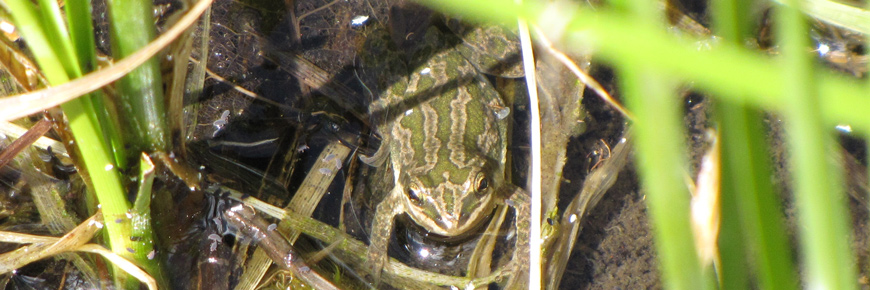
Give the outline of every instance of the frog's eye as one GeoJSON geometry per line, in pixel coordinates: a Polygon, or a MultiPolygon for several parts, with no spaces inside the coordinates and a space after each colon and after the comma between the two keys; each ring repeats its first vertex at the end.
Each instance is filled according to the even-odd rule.
{"type": "Polygon", "coordinates": [[[418,193],[418,189],[414,186],[409,186],[406,190],[406,194],[410,200],[411,201],[415,204],[419,205],[423,203],[418,193]]]}
{"type": "Polygon", "coordinates": [[[489,187],[489,183],[488,178],[482,175],[481,174],[478,178],[477,184],[476,187],[476,192],[481,193],[487,189],[489,187]]]}

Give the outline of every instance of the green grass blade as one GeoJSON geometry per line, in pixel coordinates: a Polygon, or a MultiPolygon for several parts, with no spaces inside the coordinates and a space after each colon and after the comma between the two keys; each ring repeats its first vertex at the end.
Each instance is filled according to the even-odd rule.
{"type": "Polygon", "coordinates": [[[96,66],[96,53],[94,32],[92,24],[93,20],[91,14],[90,0],[67,0],[65,7],[67,15],[67,25],[70,27],[69,34],[70,39],[75,39],[73,46],[77,59],[79,65],[85,73],[95,70],[96,66]]]}
{"type": "Polygon", "coordinates": [[[848,225],[846,199],[842,186],[843,182],[840,170],[833,163],[829,153],[833,148],[832,136],[818,109],[822,105],[814,81],[812,60],[805,50],[809,46],[808,27],[803,14],[795,7],[800,4],[793,0],[788,7],[780,7],[776,29],[781,33],[782,58],[784,69],[784,89],[789,98],[783,107],[787,139],[791,155],[790,160],[794,182],[794,192],[799,224],[806,287],[814,289],[856,289],[857,278],[854,266],[855,262],[849,246],[851,240],[848,225]]]}
{"type": "Polygon", "coordinates": [[[9,8],[17,27],[22,36],[26,36],[26,40],[37,62],[42,69],[44,74],[47,79],[57,82],[68,82],[69,78],[58,56],[53,49],[48,37],[44,32],[45,28],[40,15],[36,8],[31,2],[22,0],[9,0],[5,3],[9,8]]]}
{"type": "MultiPolygon", "coordinates": [[[[127,157],[131,160],[138,157],[139,152],[167,151],[168,147],[168,138],[162,82],[158,58],[152,58],[123,78],[117,84],[119,99],[119,113],[125,116],[122,122],[126,140],[131,148],[127,157]]],[[[152,14],[152,1],[140,0],[108,0],[107,4],[109,9],[110,29],[114,58],[121,58],[132,54],[155,38],[156,31],[152,14]],[[133,30],[137,33],[128,33],[133,30]]]]}
{"type": "MultiPolygon", "coordinates": [[[[548,29],[565,29],[568,36],[573,36],[571,45],[595,49],[595,55],[617,66],[644,66],[655,72],[682,79],[692,80],[696,87],[711,92],[717,98],[769,110],[780,110],[787,103],[783,74],[786,70],[779,64],[757,52],[751,52],[741,46],[722,42],[708,49],[698,49],[697,43],[673,35],[662,29],[641,22],[633,17],[606,8],[582,9],[573,13],[559,12],[577,8],[567,7],[545,6],[538,2],[524,2],[521,7],[508,0],[486,0],[472,1],[450,0],[425,0],[424,3],[432,7],[484,20],[507,23],[519,15],[539,26],[548,19],[559,17],[571,17],[566,27],[543,28],[548,29]]],[[[866,107],[866,90],[863,83],[819,69],[818,89],[827,100],[820,106],[823,119],[828,123],[848,123],[857,131],[870,133],[870,115],[860,108],[866,107]]]]}
{"type": "Polygon", "coordinates": [[[40,19],[43,23],[43,31],[59,59],[67,74],[71,78],[75,78],[81,76],[82,72],[80,68],[76,63],[77,59],[69,34],[67,30],[57,1],[51,0],[38,0],[39,7],[40,19]]]}
{"type": "MultiPolygon", "coordinates": [[[[783,219],[778,195],[773,191],[767,145],[762,114],[754,109],[721,102],[717,107],[720,123],[723,162],[722,167],[723,232],[720,238],[723,244],[732,243],[745,243],[752,258],[747,261],[747,254],[741,252],[729,253],[722,249],[722,263],[730,262],[730,268],[722,267],[726,269],[743,268],[750,262],[755,263],[752,267],[762,289],[795,289],[797,274],[793,266],[787,236],[781,223],[783,219]],[[726,222],[736,223],[746,236],[730,235],[725,230],[726,222]]],[[[732,286],[745,289],[746,284],[738,284],[746,277],[738,277],[733,281],[723,281],[723,286],[732,286]]],[[[723,275],[727,280],[734,276],[723,275]]]]}
{"type": "MultiPolygon", "coordinates": [[[[762,289],[795,289],[797,277],[793,265],[786,234],[780,221],[784,219],[771,178],[771,172],[765,127],[762,113],[745,105],[723,102],[716,104],[722,147],[721,181],[722,211],[722,228],[720,236],[721,278],[720,285],[725,289],[741,289],[749,287],[748,269],[753,271],[762,289]]],[[[713,12],[717,34],[736,46],[742,45],[744,39],[752,37],[750,6],[746,0],[719,0],[714,2],[713,12]]]]}
{"type": "MultiPolygon", "coordinates": [[[[94,32],[92,24],[91,5],[91,0],[68,0],[65,6],[68,22],[70,38],[75,40],[73,43],[78,63],[83,73],[87,73],[91,72],[97,68],[96,59],[96,53],[94,32]]],[[[120,168],[127,168],[126,151],[118,123],[117,114],[111,114],[115,111],[108,105],[113,103],[107,99],[106,95],[98,91],[90,94],[85,97],[89,99],[101,126],[104,137],[108,139],[114,154],[114,158],[120,168]]]]}
{"type": "MultiPolygon", "coordinates": [[[[103,132],[90,99],[86,97],[73,100],[60,105],[66,115],[84,167],[79,167],[81,173],[87,176],[89,181],[89,192],[95,194],[100,203],[105,219],[111,222],[105,223],[109,244],[113,252],[130,260],[136,261],[139,265],[147,269],[156,268],[156,262],[147,258],[147,253],[131,253],[127,250],[135,247],[131,241],[133,225],[127,214],[130,206],[126,198],[126,192],[121,181],[121,176],[108,143],[104,142],[103,132]]],[[[58,41],[72,43],[69,39],[61,40],[50,38],[66,35],[65,30],[59,31],[56,24],[47,24],[30,0],[10,0],[5,2],[13,13],[16,24],[19,28],[22,36],[28,43],[49,83],[56,85],[68,82],[72,77],[68,72],[81,74],[75,55],[70,49],[66,52],[58,52],[73,46],[64,47],[55,45],[58,41]],[[75,68],[65,68],[59,59],[71,57],[67,59],[75,68]]],[[[140,236],[139,240],[152,241],[151,237],[140,236]]],[[[137,228],[149,224],[137,224],[137,228]]]]}
{"type": "MultiPolygon", "coordinates": [[[[707,289],[711,284],[712,265],[702,265],[697,254],[695,241],[690,220],[690,195],[685,182],[686,166],[684,134],[680,120],[680,112],[674,85],[667,75],[656,74],[647,67],[631,65],[621,68],[626,100],[629,110],[635,113],[634,126],[637,132],[636,142],[638,167],[642,185],[646,192],[646,203],[655,233],[655,241],[657,256],[664,286],[669,289],[707,289]]],[[[658,2],[637,0],[631,1],[628,14],[634,16],[647,25],[663,30],[664,17],[657,8],[658,2]]]]}
{"type": "Polygon", "coordinates": [[[684,146],[679,118],[680,112],[672,88],[659,78],[650,76],[649,72],[635,67],[622,68],[623,85],[628,109],[635,114],[636,120],[633,127],[636,131],[637,162],[642,183],[646,191],[646,201],[655,233],[655,242],[665,289],[703,289],[707,284],[704,280],[696,252],[689,220],[689,193],[686,187],[684,178],[685,170],[684,146]]]}

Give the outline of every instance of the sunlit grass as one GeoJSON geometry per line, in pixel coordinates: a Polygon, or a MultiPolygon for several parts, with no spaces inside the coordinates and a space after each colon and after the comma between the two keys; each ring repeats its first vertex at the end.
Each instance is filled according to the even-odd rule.
{"type": "MultiPolygon", "coordinates": [[[[116,119],[140,124],[122,130],[154,138],[132,138],[135,146],[129,146],[137,152],[144,149],[146,153],[167,149],[165,134],[148,128],[165,127],[161,118],[140,118],[135,111],[144,111],[164,115],[161,79],[154,60],[150,71],[140,68],[151,82],[148,86],[159,93],[143,89],[141,85],[119,90],[128,95],[128,99],[118,102],[106,102],[101,95],[81,95],[93,91],[132,70],[147,60],[189,26],[211,1],[200,1],[195,7],[198,12],[189,14],[157,41],[149,44],[153,34],[143,34],[146,39],[142,41],[142,35],[122,33],[112,39],[123,39],[124,35],[139,38],[138,46],[133,45],[119,50],[130,56],[109,69],[80,78],[86,73],[96,69],[93,30],[90,25],[90,1],[74,0],[66,2],[69,32],[57,1],[41,0],[38,6],[27,0],[6,1],[23,38],[28,44],[43,74],[54,88],[2,99],[4,120],[10,120],[60,104],[68,121],[73,139],[70,144],[78,151],[81,163],[77,167],[88,185],[88,193],[95,196],[103,213],[110,222],[105,223],[108,243],[115,255],[132,261],[143,268],[161,284],[167,285],[156,257],[148,210],[132,210],[126,197],[129,185],[124,183],[119,170],[129,157],[124,153],[131,141],[123,142],[115,123],[116,118],[108,113],[116,109],[104,107],[110,103],[128,107],[134,102],[133,111],[116,119]],[[52,91],[63,90],[66,96],[56,96],[52,91]],[[145,103],[133,101],[129,98],[145,99],[145,103]],[[76,78],[75,84],[65,85],[76,78]],[[147,44],[146,50],[139,48],[147,44]],[[65,87],[73,88],[66,92],[65,87]],[[159,103],[159,106],[147,102],[159,103]],[[52,98],[56,101],[45,101],[52,98]]],[[[140,8],[136,21],[144,23],[154,30],[149,1],[138,1],[140,8]]],[[[138,288],[138,284],[133,281],[121,279],[124,288],[138,288]]],[[[139,190],[150,196],[150,182],[144,182],[139,190]]],[[[112,20],[130,20],[122,13],[114,16],[112,20]]],[[[116,278],[124,276],[117,271],[116,278]]],[[[127,78],[137,78],[135,73],[127,78]]],[[[132,4],[131,0],[123,4],[132,4]]]]}
{"type": "MultiPolygon", "coordinates": [[[[85,96],[60,105],[69,121],[69,127],[74,138],[83,164],[79,166],[80,171],[88,173],[89,192],[96,195],[106,216],[113,220],[124,216],[129,208],[123,183],[110,146],[105,140],[100,120],[95,111],[90,96],[85,96]]],[[[43,73],[52,85],[60,85],[82,75],[82,69],[72,45],[74,40],[69,37],[60,15],[59,8],[56,1],[42,1],[39,9],[29,1],[7,1],[22,35],[28,42],[43,73]],[[52,19],[50,26],[39,19],[52,19]]],[[[123,257],[134,258],[126,249],[130,247],[131,223],[108,223],[106,227],[110,246],[115,253],[123,257]]],[[[75,1],[68,4],[74,5],[75,1]]]]}

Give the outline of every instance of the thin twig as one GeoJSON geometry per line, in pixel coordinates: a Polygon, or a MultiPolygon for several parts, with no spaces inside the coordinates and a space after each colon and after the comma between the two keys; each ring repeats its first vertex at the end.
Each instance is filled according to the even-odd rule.
{"type": "MultiPolygon", "coordinates": [[[[32,145],[47,151],[51,147],[52,152],[68,158],[69,156],[62,142],[55,140],[44,136],[37,139],[32,145]]],[[[4,121],[0,122],[0,134],[15,138],[19,138],[27,132],[28,132],[28,129],[22,127],[12,123],[4,121]]]]}
{"type": "Polygon", "coordinates": [[[248,206],[239,204],[224,211],[223,213],[228,223],[256,241],[270,257],[275,264],[284,269],[292,271],[295,275],[316,289],[322,289],[329,290],[338,288],[322,276],[312,270],[298,254],[298,253],[282,235],[275,229],[271,229],[262,218],[258,217],[255,210],[248,206]]]}
{"type": "Polygon", "coordinates": [[[42,119],[34,125],[25,133],[19,138],[13,141],[10,145],[0,152],[0,168],[5,166],[24,149],[32,144],[51,129],[51,122],[46,119],[42,119]]]}
{"type": "Polygon", "coordinates": [[[299,24],[304,18],[313,14],[329,7],[338,2],[340,0],[333,0],[333,1],[315,9],[305,13],[299,16],[297,20],[297,26],[298,28],[299,24]]]}

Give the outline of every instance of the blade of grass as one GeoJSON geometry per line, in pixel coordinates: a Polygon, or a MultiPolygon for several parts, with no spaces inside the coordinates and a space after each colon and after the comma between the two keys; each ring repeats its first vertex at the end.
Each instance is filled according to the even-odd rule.
{"type": "MultiPolygon", "coordinates": [[[[747,265],[753,268],[762,289],[794,289],[796,278],[786,234],[783,228],[781,210],[770,175],[769,152],[766,140],[762,112],[747,106],[726,102],[721,102],[716,105],[722,144],[722,234],[719,239],[722,264],[720,285],[725,289],[740,289],[749,287],[747,265]],[[751,251],[753,259],[747,260],[750,256],[746,251],[751,251]]],[[[716,30],[725,40],[738,46],[753,33],[748,19],[750,4],[742,0],[714,0],[714,18],[716,30]]]]}
{"type": "MultiPolygon", "coordinates": [[[[123,78],[117,83],[119,112],[126,117],[121,119],[126,140],[130,148],[127,159],[137,158],[140,152],[166,151],[168,147],[168,138],[165,111],[165,101],[163,95],[162,81],[158,59],[152,58],[123,78]]],[[[151,0],[108,0],[107,4],[110,16],[109,20],[113,54],[118,58],[127,57],[146,45],[154,39],[156,34],[156,28],[154,24],[151,0]]]]}
{"type": "Polygon", "coordinates": [[[47,79],[57,83],[69,82],[69,78],[63,66],[59,56],[54,52],[52,44],[47,36],[43,33],[45,26],[41,20],[41,17],[36,8],[32,3],[20,0],[10,0],[5,2],[13,13],[12,16],[22,36],[27,36],[26,40],[33,54],[47,79]]]}
{"type": "Polygon", "coordinates": [[[82,73],[80,67],[76,64],[77,58],[68,32],[65,26],[57,1],[51,0],[38,0],[39,9],[38,10],[44,33],[51,44],[54,52],[57,54],[62,66],[66,70],[66,74],[71,77],[79,77],[82,73]]]}
{"type": "Polygon", "coordinates": [[[812,60],[804,49],[809,46],[808,25],[799,9],[800,3],[792,0],[789,6],[779,8],[777,26],[781,36],[780,43],[783,59],[785,92],[791,97],[784,105],[785,126],[788,144],[791,153],[790,160],[794,182],[794,191],[800,226],[801,248],[806,270],[804,274],[807,287],[814,289],[856,289],[855,261],[849,247],[850,237],[846,212],[842,175],[839,168],[833,165],[827,153],[833,151],[831,131],[826,129],[818,108],[821,104],[813,73],[812,60]]]}
{"type": "Polygon", "coordinates": [[[728,289],[743,288],[747,287],[745,268],[748,264],[746,250],[750,251],[756,275],[762,289],[794,289],[796,278],[787,237],[781,223],[783,219],[779,199],[773,190],[770,168],[762,115],[758,111],[723,102],[717,105],[723,144],[723,183],[722,187],[723,207],[723,232],[720,240],[722,250],[723,276],[722,286],[728,289]],[[742,235],[731,231],[726,235],[726,222],[732,223],[742,235]],[[726,252],[726,245],[741,247],[745,245],[748,249],[726,252]]]}
{"type": "Polygon", "coordinates": [[[646,192],[646,202],[654,228],[658,259],[661,264],[665,289],[703,289],[704,285],[700,264],[697,258],[689,220],[689,193],[684,184],[684,157],[683,136],[680,131],[678,105],[670,87],[662,82],[660,78],[650,76],[650,72],[636,67],[623,68],[621,76],[628,109],[635,113],[636,121],[634,127],[637,133],[636,137],[637,158],[640,176],[646,192]]]}
{"type": "MultiPolygon", "coordinates": [[[[722,289],[743,289],[749,286],[747,253],[748,247],[744,241],[747,237],[745,229],[741,227],[741,214],[737,205],[740,182],[754,181],[752,172],[746,174],[737,168],[745,168],[747,164],[743,162],[735,163],[735,161],[745,161],[738,158],[746,155],[740,154],[747,148],[735,147],[745,143],[739,143],[745,138],[751,143],[754,136],[746,136],[747,129],[741,121],[745,121],[744,115],[751,109],[744,106],[723,102],[714,104],[716,110],[721,146],[721,179],[720,188],[721,210],[721,224],[720,235],[718,240],[720,261],[718,270],[719,284],[722,289]]],[[[748,4],[740,0],[718,0],[711,2],[712,6],[711,12],[715,31],[727,41],[738,45],[748,31],[743,21],[741,12],[746,12],[747,6],[742,6],[737,3],[748,4]]],[[[765,271],[760,278],[763,282],[767,277],[765,271]]],[[[747,151],[750,155],[757,152],[747,151]]],[[[749,190],[755,190],[753,185],[749,190]]]]}
{"type": "Polygon", "coordinates": [[[147,272],[164,288],[168,287],[168,283],[165,278],[163,267],[156,262],[155,257],[156,253],[155,248],[155,241],[152,226],[151,210],[152,188],[155,171],[155,166],[147,154],[140,153],[138,187],[137,196],[128,216],[133,227],[130,237],[143,237],[139,239],[131,239],[130,248],[126,249],[139,259],[143,258],[152,262],[143,264],[140,260],[137,260],[138,264],[147,272]]]}
{"type": "MultiPolygon", "coordinates": [[[[91,182],[89,191],[97,194],[105,214],[112,219],[123,216],[128,208],[123,187],[121,183],[119,173],[109,150],[108,145],[102,142],[102,132],[96,119],[93,114],[88,114],[86,99],[78,99],[63,104],[62,108],[69,121],[69,126],[75,139],[77,148],[89,148],[89,154],[81,154],[85,168],[80,168],[80,172],[88,172],[91,182]]],[[[26,0],[11,0],[6,2],[14,13],[15,21],[23,36],[30,46],[48,81],[53,84],[60,84],[68,82],[70,78],[61,66],[60,57],[53,51],[45,31],[45,26],[40,24],[36,10],[32,3],[26,0]]],[[[129,241],[130,232],[129,223],[107,223],[107,229],[110,239],[110,246],[120,255],[130,257],[129,253],[123,250],[129,241]]]]}
{"type": "MultiPolygon", "coordinates": [[[[531,222],[529,233],[529,273],[515,273],[507,285],[508,288],[522,285],[523,281],[516,281],[529,277],[528,287],[535,289],[541,288],[542,282],[542,245],[541,224],[543,195],[541,191],[542,187],[542,152],[540,103],[537,90],[537,80],[534,73],[526,73],[525,77],[530,101],[530,141],[531,145],[530,156],[530,162],[529,191],[531,198],[531,222]]],[[[527,72],[535,72],[535,63],[528,26],[525,20],[518,19],[519,36],[521,41],[523,60],[523,69],[527,72]]],[[[523,255],[526,253],[516,253],[513,259],[520,261],[519,255],[523,255]]],[[[524,266],[518,269],[524,270],[524,266]]],[[[517,210],[517,215],[521,211],[517,210]]]]}
{"type": "MultiPolygon", "coordinates": [[[[638,132],[636,141],[638,150],[637,158],[643,188],[646,190],[646,202],[655,233],[657,260],[659,261],[664,287],[671,289],[707,289],[709,272],[703,269],[696,251],[695,242],[690,221],[689,202],[690,195],[685,185],[684,175],[686,170],[685,149],[683,141],[684,134],[679,120],[680,112],[674,87],[666,74],[655,74],[645,66],[634,65],[623,68],[624,84],[629,111],[637,113],[634,124],[638,132]]],[[[663,17],[656,8],[657,2],[639,0],[628,2],[630,14],[638,18],[647,25],[663,29],[663,17]]]]}
{"type": "MultiPolygon", "coordinates": [[[[78,65],[81,69],[82,73],[88,73],[96,69],[96,53],[94,32],[92,24],[91,7],[90,0],[70,0],[66,2],[65,8],[67,13],[67,21],[70,28],[69,33],[71,39],[75,39],[73,48],[77,57],[78,65]]],[[[85,97],[89,98],[92,105],[103,130],[104,137],[108,139],[114,154],[114,158],[120,168],[126,168],[126,147],[121,137],[118,121],[110,111],[115,112],[107,105],[113,103],[106,96],[100,92],[94,92],[85,97]]]]}
{"type": "MultiPolygon", "coordinates": [[[[785,68],[768,57],[728,43],[721,43],[709,49],[698,49],[697,44],[685,38],[678,38],[662,29],[642,23],[637,19],[607,8],[581,9],[574,13],[567,26],[568,35],[573,36],[573,46],[596,49],[595,55],[618,66],[645,66],[654,72],[690,80],[700,89],[708,90],[717,98],[768,110],[780,110],[787,103],[782,76],[785,68]]],[[[820,69],[816,70],[820,94],[825,96],[826,100],[821,106],[822,117],[827,124],[848,123],[857,131],[870,133],[870,115],[861,109],[866,105],[866,89],[863,83],[820,69]]],[[[541,24],[545,19],[565,16],[552,13],[571,8],[558,7],[548,10],[540,2],[525,2],[519,6],[508,0],[485,0],[475,1],[445,0],[441,1],[423,0],[429,6],[483,20],[502,22],[510,21],[518,16],[526,18],[530,23],[541,24]]],[[[542,25],[542,29],[561,29],[561,27],[551,28],[542,25]]]]}
{"type": "MultiPolygon", "coordinates": [[[[146,269],[159,281],[166,280],[161,277],[157,263],[148,257],[153,257],[153,251],[136,251],[138,243],[150,246],[153,240],[147,215],[137,216],[135,220],[126,219],[129,206],[118,170],[108,144],[103,142],[102,130],[89,98],[81,98],[61,105],[69,121],[69,126],[78,148],[82,150],[83,168],[79,171],[88,176],[90,192],[96,194],[106,216],[115,222],[107,223],[107,228],[109,243],[114,252],[135,261],[146,269]],[[134,236],[138,238],[136,243],[132,242],[134,236]],[[139,229],[134,233],[130,231],[134,228],[139,229]]],[[[54,84],[65,83],[72,77],[76,77],[81,74],[81,70],[77,65],[75,54],[71,52],[71,46],[47,46],[46,44],[61,41],[51,38],[65,35],[66,31],[45,32],[57,26],[38,22],[40,18],[34,5],[26,1],[11,1],[10,8],[18,13],[15,20],[23,27],[22,33],[26,38],[44,46],[33,49],[38,61],[46,72],[49,82],[54,84]],[[62,56],[72,58],[73,68],[62,68],[59,62],[52,62],[62,56]],[[75,74],[69,76],[68,72],[75,74]]],[[[59,7],[40,7],[52,12],[59,7]]],[[[42,5],[57,5],[57,2],[49,1],[42,5]]],[[[199,7],[205,6],[209,3],[200,3],[199,7]]],[[[132,284],[126,284],[131,288],[136,286],[132,284]]]]}

